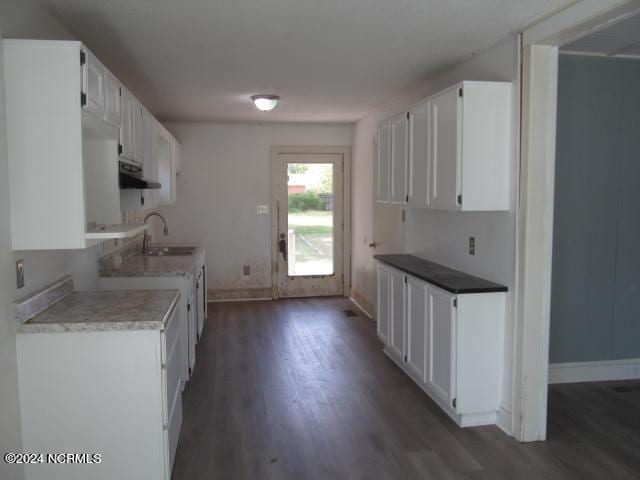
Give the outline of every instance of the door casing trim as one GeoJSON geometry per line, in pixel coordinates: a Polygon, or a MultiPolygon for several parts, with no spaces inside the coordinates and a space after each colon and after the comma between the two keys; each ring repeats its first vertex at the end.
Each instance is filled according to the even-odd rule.
{"type": "Polygon", "coordinates": [[[276,299],[280,298],[278,290],[278,246],[274,236],[278,229],[278,206],[275,194],[276,188],[276,172],[279,154],[335,154],[342,155],[344,166],[343,179],[344,227],[342,243],[343,247],[343,271],[342,296],[348,296],[351,288],[351,170],[351,146],[296,146],[276,145],[271,147],[271,225],[270,237],[271,245],[271,284],[272,298],[276,299]]]}

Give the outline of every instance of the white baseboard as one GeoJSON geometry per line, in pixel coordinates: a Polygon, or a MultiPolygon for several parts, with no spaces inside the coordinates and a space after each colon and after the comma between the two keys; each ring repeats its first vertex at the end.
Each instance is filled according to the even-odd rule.
{"type": "Polygon", "coordinates": [[[620,360],[584,362],[562,363],[549,364],[549,384],[568,383],[616,380],[636,379],[640,378],[640,359],[624,359],[620,360]]]}
{"type": "Polygon", "coordinates": [[[510,409],[512,407],[501,404],[497,412],[496,425],[504,432],[509,436],[513,436],[512,423],[512,415],[510,409]]]}
{"type": "Polygon", "coordinates": [[[349,300],[355,304],[369,319],[373,319],[373,318],[372,314],[365,309],[362,305],[351,296],[348,296],[349,300]]]}

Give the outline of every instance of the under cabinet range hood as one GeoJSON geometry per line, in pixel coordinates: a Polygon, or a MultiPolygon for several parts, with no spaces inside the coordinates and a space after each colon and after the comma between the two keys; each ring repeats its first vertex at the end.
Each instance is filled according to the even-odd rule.
{"type": "Polygon", "coordinates": [[[119,181],[120,189],[157,189],[161,188],[161,184],[158,182],[144,178],[142,174],[142,168],[136,165],[135,165],[120,161],[119,166],[119,181]]]}

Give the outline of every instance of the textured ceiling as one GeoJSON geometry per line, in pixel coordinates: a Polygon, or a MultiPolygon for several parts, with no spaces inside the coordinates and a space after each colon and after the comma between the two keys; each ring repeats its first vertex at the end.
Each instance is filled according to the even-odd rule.
{"type": "Polygon", "coordinates": [[[277,121],[302,122],[352,122],[362,117],[385,100],[418,83],[427,75],[491,45],[539,18],[573,2],[568,0],[109,0],[39,0],[41,4],[90,48],[160,119],[179,121],[277,121]],[[248,97],[257,93],[274,93],[282,96],[281,104],[271,113],[257,112],[248,97]]]}
{"type": "Polygon", "coordinates": [[[562,47],[561,51],[566,52],[579,53],[598,54],[612,56],[635,57],[640,58],[640,14],[630,17],[562,47]]]}

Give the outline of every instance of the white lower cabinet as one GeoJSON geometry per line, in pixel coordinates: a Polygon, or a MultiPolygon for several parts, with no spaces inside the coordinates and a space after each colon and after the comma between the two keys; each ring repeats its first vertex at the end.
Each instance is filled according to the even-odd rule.
{"type": "Polygon", "coordinates": [[[386,344],[388,343],[389,331],[389,269],[379,264],[377,266],[377,333],[379,338],[386,344]]]}
{"type": "Polygon", "coordinates": [[[18,334],[16,338],[21,415],[24,451],[32,453],[60,453],[101,455],[101,463],[67,464],[36,463],[25,465],[25,478],[29,480],[102,480],[125,479],[169,480],[182,423],[182,408],[180,383],[181,333],[179,312],[175,309],[170,314],[165,330],[136,330],[30,333],[18,334]]]}
{"type": "Polygon", "coordinates": [[[389,298],[390,306],[389,310],[390,314],[390,335],[388,347],[391,353],[401,360],[404,358],[405,346],[405,291],[404,287],[405,275],[396,270],[391,269],[389,272],[389,298]]]}
{"type": "Polygon", "coordinates": [[[379,262],[377,268],[378,294],[377,309],[378,335],[385,345],[385,352],[461,427],[495,424],[500,405],[504,338],[505,292],[453,294],[379,262]]]}
{"type": "Polygon", "coordinates": [[[427,309],[428,287],[426,283],[418,279],[411,277],[407,277],[406,288],[407,347],[406,362],[407,366],[418,379],[426,382],[429,363],[429,351],[431,335],[427,319],[427,309]]]}

